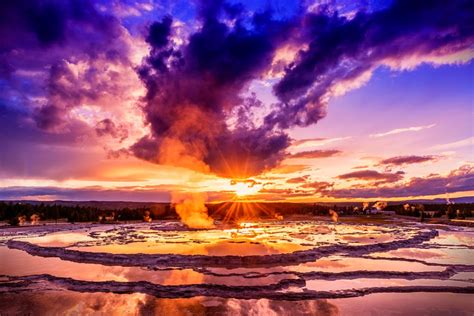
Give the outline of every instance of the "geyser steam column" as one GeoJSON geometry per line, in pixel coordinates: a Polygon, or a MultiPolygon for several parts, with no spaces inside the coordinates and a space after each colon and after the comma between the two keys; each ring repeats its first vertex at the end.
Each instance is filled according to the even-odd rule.
{"type": "Polygon", "coordinates": [[[177,213],[184,224],[191,228],[202,229],[207,229],[214,228],[214,222],[212,218],[208,216],[208,211],[205,203],[207,199],[207,195],[204,193],[195,192],[191,193],[178,193],[174,192],[172,195],[172,202],[174,205],[177,213]]]}

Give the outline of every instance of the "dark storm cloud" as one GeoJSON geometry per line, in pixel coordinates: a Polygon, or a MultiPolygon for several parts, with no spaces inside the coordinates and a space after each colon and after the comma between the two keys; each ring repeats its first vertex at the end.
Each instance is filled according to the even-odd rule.
{"type": "Polygon", "coordinates": [[[409,155],[407,156],[399,156],[385,159],[380,161],[379,164],[380,165],[399,166],[409,164],[414,164],[426,162],[431,161],[435,161],[440,157],[430,155],[424,156],[409,155]]]}
{"type": "Polygon", "coordinates": [[[474,190],[474,168],[470,165],[465,165],[452,171],[446,176],[436,175],[432,175],[425,177],[415,177],[410,179],[407,183],[378,187],[355,187],[347,189],[335,189],[329,193],[333,197],[358,198],[391,197],[399,197],[418,196],[442,194],[453,192],[458,192],[474,190]]]}
{"type": "Polygon", "coordinates": [[[400,171],[393,173],[386,172],[382,173],[375,170],[362,170],[360,171],[356,171],[340,175],[337,178],[345,180],[362,180],[366,181],[387,182],[395,182],[400,180],[403,178],[404,172],[400,171]]]}
{"type": "Polygon", "coordinates": [[[58,125],[62,122],[63,118],[63,113],[61,109],[51,104],[48,104],[36,109],[33,113],[33,118],[40,129],[49,130],[58,125]]]}
{"type": "Polygon", "coordinates": [[[420,1],[400,0],[393,2],[389,8],[371,13],[359,12],[351,20],[323,9],[316,13],[309,13],[303,19],[298,39],[308,44],[308,48],[300,51],[295,61],[287,67],[283,79],[274,86],[274,92],[282,102],[280,107],[266,117],[267,124],[279,126],[285,128],[293,126],[305,126],[315,123],[325,115],[327,100],[330,96],[339,94],[337,90],[348,90],[344,85],[352,85],[364,75],[382,64],[401,60],[406,57],[418,56],[421,62],[423,57],[442,49],[445,55],[471,47],[474,39],[474,3],[469,0],[447,1],[437,0],[425,0],[420,1]]]}
{"type": "MultiPolygon", "coordinates": [[[[474,15],[471,1],[413,1],[399,0],[392,3],[388,8],[373,12],[359,12],[351,19],[320,7],[317,12],[300,12],[290,20],[274,20],[270,11],[255,13],[245,11],[242,6],[231,7],[224,1],[203,1],[198,7],[201,26],[179,46],[172,44],[173,26],[170,16],[151,25],[147,39],[152,48],[146,63],[138,70],[148,90],[145,114],[153,132],[130,148],[138,157],[160,163],[169,163],[234,177],[243,177],[259,173],[276,165],[285,157],[285,150],[291,143],[284,130],[294,126],[305,126],[315,123],[326,115],[326,105],[329,98],[358,86],[362,76],[383,64],[416,55],[422,58],[440,49],[447,55],[467,48],[472,44],[474,15]],[[281,79],[273,89],[279,101],[266,116],[262,125],[254,126],[250,117],[255,108],[244,105],[246,98],[242,96],[251,81],[262,77],[271,67],[276,50],[286,44],[301,47],[294,61],[288,64],[281,79]],[[239,112],[236,126],[228,127],[228,118],[239,112]]],[[[373,180],[394,181],[401,178],[400,174],[375,176],[373,180]]]]}
{"type": "Polygon", "coordinates": [[[166,15],[161,22],[156,22],[151,25],[149,29],[149,33],[146,40],[152,47],[158,49],[167,45],[168,43],[168,38],[171,32],[172,17],[166,15]]]}
{"type": "Polygon", "coordinates": [[[249,122],[248,117],[253,109],[261,104],[254,96],[244,97],[240,95],[244,88],[252,79],[256,79],[268,67],[275,50],[289,33],[291,22],[274,20],[269,12],[253,14],[248,22],[233,11],[234,22],[231,27],[218,18],[229,13],[222,2],[210,1],[202,5],[200,12],[202,25],[201,29],[190,35],[187,44],[180,47],[174,47],[168,38],[171,34],[169,17],[165,17],[162,21],[152,24],[148,41],[151,46],[151,51],[146,63],[139,70],[141,77],[148,89],[146,105],[144,109],[152,130],[152,134],[143,138],[131,148],[135,155],[148,160],[205,170],[231,177],[245,177],[259,173],[276,165],[284,158],[284,150],[290,145],[290,138],[285,134],[263,126],[257,127],[249,122]],[[225,122],[233,110],[238,116],[236,125],[231,130],[225,122]],[[195,160],[203,162],[203,166],[196,164],[195,160]]]}
{"type": "Polygon", "coordinates": [[[120,140],[124,140],[128,135],[127,130],[122,126],[118,126],[110,119],[104,119],[100,121],[97,124],[95,129],[98,136],[102,136],[109,135],[115,138],[120,138],[120,140]]]}
{"type": "MultiPolygon", "coordinates": [[[[0,5],[0,32],[2,36],[1,49],[5,51],[16,48],[36,45],[47,46],[58,44],[70,44],[69,41],[76,40],[87,34],[87,30],[77,30],[81,27],[92,28],[96,33],[94,38],[90,38],[85,42],[75,44],[79,46],[92,48],[93,40],[98,45],[100,41],[108,42],[119,35],[117,20],[111,16],[102,15],[95,8],[92,1],[84,0],[71,0],[67,1],[57,0],[18,0],[14,1],[3,1],[0,5]]],[[[94,49],[84,52],[89,54],[102,53],[105,47],[99,46],[94,49]]],[[[106,51],[112,58],[114,50],[106,51]]],[[[84,36],[83,40],[90,36],[84,36]]],[[[111,50],[118,47],[110,47],[111,50]]]]}
{"type": "Polygon", "coordinates": [[[339,150],[315,150],[311,151],[306,151],[293,154],[288,156],[288,158],[299,158],[308,159],[325,158],[334,156],[339,154],[342,152],[339,150]]]}

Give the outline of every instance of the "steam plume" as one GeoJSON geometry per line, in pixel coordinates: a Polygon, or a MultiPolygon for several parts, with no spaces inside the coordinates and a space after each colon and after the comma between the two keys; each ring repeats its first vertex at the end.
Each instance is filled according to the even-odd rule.
{"type": "Polygon", "coordinates": [[[144,212],[143,221],[148,223],[152,222],[152,219],[150,215],[150,211],[146,211],[144,212]]]}
{"type": "Polygon", "coordinates": [[[40,216],[38,214],[34,214],[30,216],[30,219],[31,225],[38,225],[40,221],[40,216]]]}
{"type": "Polygon", "coordinates": [[[373,207],[380,211],[381,210],[385,209],[387,206],[388,205],[387,202],[383,201],[378,201],[373,204],[373,207]]]}
{"type": "Polygon", "coordinates": [[[329,213],[331,216],[332,221],[334,222],[338,222],[338,217],[339,217],[338,213],[334,210],[330,209],[329,212],[329,213]]]}
{"type": "Polygon", "coordinates": [[[206,199],[206,195],[203,193],[172,193],[172,201],[175,205],[175,209],[181,220],[185,225],[191,228],[202,229],[208,229],[214,227],[214,222],[212,218],[208,216],[207,209],[205,205],[206,199]]]}

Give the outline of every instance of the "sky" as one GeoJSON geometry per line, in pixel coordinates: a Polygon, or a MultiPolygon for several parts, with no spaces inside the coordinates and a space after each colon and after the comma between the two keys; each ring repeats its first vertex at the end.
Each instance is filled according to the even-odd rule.
{"type": "Polygon", "coordinates": [[[201,194],[209,201],[245,200],[310,202],[425,199],[474,196],[474,4],[471,0],[436,1],[243,1],[203,1],[20,0],[0,3],[0,200],[111,200],[165,202],[187,192],[201,194]]]}

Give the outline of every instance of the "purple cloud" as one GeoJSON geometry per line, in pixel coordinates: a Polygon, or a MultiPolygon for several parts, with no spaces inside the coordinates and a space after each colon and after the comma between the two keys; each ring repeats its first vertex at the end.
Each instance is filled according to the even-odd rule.
{"type": "Polygon", "coordinates": [[[412,1],[400,0],[392,2],[388,8],[370,13],[360,11],[352,18],[344,17],[320,7],[318,12],[306,14],[303,18],[301,27],[294,36],[295,41],[307,44],[307,48],[299,51],[295,61],[289,64],[282,79],[274,87],[274,92],[281,101],[281,105],[265,118],[267,124],[284,128],[295,126],[307,126],[315,123],[325,116],[328,99],[333,96],[342,95],[345,91],[358,87],[369,79],[372,71],[383,64],[395,69],[399,68],[410,69],[423,62],[443,63],[443,57],[462,51],[471,49],[474,38],[472,23],[474,19],[473,1],[465,0],[445,2],[440,0],[430,1],[412,1]],[[403,65],[403,59],[411,59],[413,64],[403,65]]]}
{"type": "Polygon", "coordinates": [[[120,140],[124,140],[128,135],[127,129],[126,128],[122,126],[118,126],[110,119],[103,119],[96,124],[96,128],[95,129],[98,136],[102,136],[109,135],[115,138],[120,138],[120,140]]]}
{"type": "MultiPolygon", "coordinates": [[[[424,1],[415,3],[401,0],[392,3],[388,8],[371,13],[359,12],[351,19],[321,8],[316,12],[304,12],[288,21],[274,19],[270,12],[258,13],[245,12],[242,7],[229,11],[229,5],[221,1],[200,3],[199,8],[200,28],[190,34],[181,47],[170,40],[174,33],[171,18],[167,17],[151,26],[147,40],[151,47],[150,55],[140,69],[140,75],[148,90],[145,114],[153,132],[130,148],[136,156],[159,163],[175,164],[232,177],[243,177],[260,173],[277,165],[285,156],[285,150],[291,143],[284,130],[296,126],[305,126],[315,123],[326,115],[326,105],[329,98],[359,86],[370,77],[370,73],[380,65],[393,66],[394,60],[402,60],[416,55],[421,63],[435,52],[439,58],[470,48],[474,33],[468,26],[474,18],[469,1],[458,0],[447,4],[442,1],[424,1]],[[285,44],[299,47],[295,59],[285,67],[283,77],[272,89],[280,102],[273,106],[261,125],[255,126],[250,116],[261,103],[253,98],[248,99],[242,96],[245,88],[252,80],[258,79],[268,73],[277,50],[285,44]],[[232,113],[238,113],[236,126],[227,125],[232,113]],[[225,24],[226,19],[234,22],[225,24]]],[[[400,174],[381,176],[383,181],[393,181],[401,178],[400,174]]]]}
{"type": "Polygon", "coordinates": [[[170,17],[165,17],[162,21],[152,24],[147,40],[151,47],[150,55],[139,71],[140,75],[148,90],[144,110],[152,131],[151,135],[146,136],[130,148],[137,157],[159,163],[170,164],[212,172],[230,177],[246,177],[270,169],[278,164],[285,156],[285,149],[290,145],[290,139],[286,134],[263,126],[257,127],[250,123],[248,117],[253,109],[261,104],[253,95],[247,98],[241,97],[241,92],[250,81],[258,78],[267,67],[275,50],[288,34],[291,24],[287,21],[274,20],[269,13],[253,14],[250,20],[251,28],[245,26],[246,17],[236,13],[234,26],[230,26],[218,19],[222,16],[229,16],[222,5],[215,2],[201,6],[201,17],[202,27],[188,38],[188,43],[176,48],[169,39],[172,34],[170,17]],[[236,125],[231,129],[226,122],[233,111],[239,113],[236,125]]]}
{"type": "Polygon", "coordinates": [[[168,189],[159,187],[144,189],[130,190],[130,188],[120,189],[110,189],[99,187],[90,187],[74,189],[72,188],[46,187],[18,187],[7,187],[0,189],[0,200],[46,200],[50,201],[57,200],[82,201],[119,201],[142,202],[168,202],[170,199],[170,194],[168,189]]]}
{"type": "Polygon", "coordinates": [[[380,161],[379,164],[380,165],[400,166],[410,164],[416,164],[431,161],[435,161],[439,159],[439,157],[431,155],[423,156],[409,155],[407,156],[399,156],[385,159],[380,161]]]}
{"type": "Polygon", "coordinates": [[[376,187],[361,187],[359,186],[347,189],[335,189],[330,192],[330,196],[334,197],[357,198],[392,197],[423,196],[428,195],[444,194],[450,192],[458,192],[474,190],[474,168],[470,165],[465,165],[452,171],[447,176],[435,175],[430,175],[426,177],[416,177],[412,178],[406,183],[376,187]]]}
{"type": "Polygon", "coordinates": [[[315,182],[307,183],[300,186],[302,188],[309,189],[313,189],[318,193],[326,193],[332,188],[334,184],[324,181],[317,181],[315,182]]]}
{"type": "Polygon", "coordinates": [[[354,180],[375,181],[381,183],[392,182],[400,181],[403,177],[404,173],[403,171],[399,171],[395,173],[391,173],[387,172],[382,173],[374,170],[362,170],[360,171],[356,171],[340,175],[337,178],[345,180],[354,180]]]}
{"type": "Polygon", "coordinates": [[[67,1],[43,0],[29,1],[19,0],[0,3],[0,36],[2,40],[0,46],[1,57],[0,62],[0,75],[4,82],[6,89],[1,89],[0,98],[11,106],[20,106],[27,110],[27,114],[36,124],[39,129],[63,132],[68,125],[75,124],[74,119],[70,114],[72,109],[86,103],[98,103],[106,95],[112,96],[118,94],[117,83],[121,76],[114,67],[129,65],[130,46],[125,32],[118,19],[108,14],[98,11],[92,1],[67,1]]]}
{"type": "MultiPolygon", "coordinates": [[[[341,16],[322,7],[312,13],[304,6],[291,18],[280,18],[268,11],[250,12],[241,5],[217,1],[204,1],[198,4],[198,20],[185,32],[179,32],[176,18],[168,15],[153,23],[140,25],[147,32],[137,35],[127,29],[113,10],[100,9],[94,1],[20,0],[0,3],[0,85],[0,110],[9,113],[9,118],[0,118],[6,122],[15,118],[2,145],[10,150],[0,156],[4,169],[13,166],[25,176],[42,167],[14,161],[19,151],[26,155],[32,138],[38,147],[55,139],[68,138],[72,145],[84,138],[109,135],[118,140],[130,140],[124,147],[137,157],[157,163],[178,165],[229,177],[248,177],[276,167],[287,157],[287,148],[293,144],[286,129],[315,123],[325,115],[328,100],[360,85],[369,79],[372,71],[382,65],[397,69],[410,69],[401,61],[444,63],[443,58],[472,48],[474,15],[471,1],[417,1],[395,0],[385,9],[373,12],[357,12],[354,17],[341,16]],[[274,77],[266,83],[276,82],[273,90],[279,102],[266,105],[248,90],[252,82],[265,79],[272,69],[280,48],[290,46],[296,51],[295,58],[280,67],[281,77],[274,77]],[[131,60],[135,54],[136,42],[149,45],[149,53],[138,68],[131,60]],[[148,126],[139,126],[134,138],[130,128],[143,118],[148,126]],[[145,88],[147,93],[141,101],[136,94],[145,88]],[[134,110],[140,112],[136,117],[128,118],[134,110]]],[[[294,155],[306,156],[331,155],[336,153],[314,151],[294,155]]],[[[105,148],[112,155],[125,152],[124,148],[105,148]]]]}
{"type": "Polygon", "coordinates": [[[339,150],[314,150],[312,151],[308,151],[300,152],[290,155],[289,154],[289,158],[297,158],[310,159],[325,158],[334,156],[339,154],[342,152],[339,150]]]}

